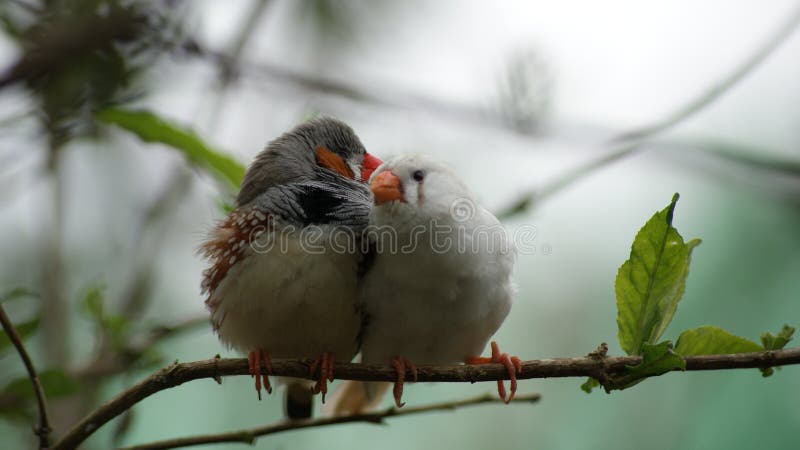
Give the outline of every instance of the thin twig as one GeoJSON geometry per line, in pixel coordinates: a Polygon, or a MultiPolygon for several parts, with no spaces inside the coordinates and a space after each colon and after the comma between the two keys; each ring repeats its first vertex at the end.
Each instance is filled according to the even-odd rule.
{"type": "Polygon", "coordinates": [[[51,430],[47,412],[47,404],[45,394],[41,383],[34,366],[20,337],[1,305],[0,306],[0,323],[19,354],[26,368],[29,377],[33,386],[33,390],[36,396],[39,412],[39,426],[34,428],[34,432],[39,438],[39,449],[45,449],[49,448],[49,434],[51,430]]]}
{"type": "MultiPolygon", "coordinates": [[[[278,92],[289,92],[293,90],[316,93],[361,104],[396,110],[415,110],[429,112],[461,122],[465,122],[498,129],[517,136],[530,137],[531,133],[522,131],[492,110],[467,104],[448,101],[425,95],[384,82],[365,82],[354,83],[293,69],[282,64],[265,61],[255,61],[239,58],[240,72],[252,78],[261,78],[278,83],[283,87],[288,87],[290,91],[284,89],[278,92]]],[[[189,39],[178,47],[185,55],[202,59],[223,68],[230,66],[233,58],[230,54],[210,48],[193,39],[189,39]]]]}
{"type": "Polygon", "coordinates": [[[568,171],[540,188],[526,192],[508,207],[496,215],[501,218],[507,218],[522,212],[580,180],[589,174],[607,165],[641,150],[644,143],[653,137],[677,125],[713,103],[748,75],[784,42],[800,24],[800,6],[789,15],[787,20],[760,46],[734,69],[697,96],[667,116],[649,125],[622,133],[608,141],[613,148],[601,157],[584,163],[568,171]]]}
{"type": "Polygon", "coordinates": [[[613,150],[598,158],[582,164],[565,172],[552,181],[537,189],[527,191],[521,195],[509,206],[503,210],[496,213],[496,215],[499,219],[503,220],[525,211],[530,208],[536,206],[542,201],[554,195],[569,186],[582,179],[589,174],[601,168],[618,160],[628,156],[641,149],[644,141],[642,141],[613,150]]]}
{"type": "MultiPolygon", "coordinates": [[[[458,120],[476,121],[486,125],[498,125],[509,132],[520,133],[517,129],[485,111],[446,102],[407,91],[395,86],[388,86],[384,83],[349,83],[291,70],[285,67],[265,62],[242,61],[235,55],[230,55],[203,47],[197,41],[189,40],[181,48],[189,55],[205,58],[224,68],[238,63],[249,73],[264,76],[276,81],[301,89],[372,105],[396,108],[418,108],[451,117],[458,120]],[[380,89],[369,89],[365,86],[380,86],[380,89]]],[[[610,143],[618,144],[627,142],[643,140],[674,126],[712,103],[743,79],[764,61],[772,52],[790,36],[800,21],[800,7],[788,14],[785,22],[759,47],[732,71],[671,114],[652,124],[622,133],[611,139],[610,143]]],[[[619,158],[605,158],[604,165],[619,158]]]]}
{"type": "MultiPolygon", "coordinates": [[[[53,448],[57,450],[74,449],[96,430],[140,401],[160,391],[197,379],[236,375],[249,375],[248,359],[210,359],[187,363],[176,363],[162,369],[118,395],[78,422],[53,448]]],[[[639,364],[642,358],[638,356],[595,358],[587,356],[574,358],[561,358],[524,361],[518,379],[561,377],[595,377],[601,372],[608,375],[625,373],[628,366],[639,364]]],[[[794,364],[800,364],[800,347],[791,349],[749,353],[684,357],[687,370],[711,370],[745,368],[763,368],[794,364]]],[[[423,382],[470,382],[508,380],[507,368],[500,364],[480,365],[418,366],[418,381],[423,382]]],[[[395,368],[388,366],[348,363],[335,365],[334,371],[337,378],[362,381],[394,381],[396,377],[395,368]]],[[[310,379],[309,368],[313,361],[275,360],[272,364],[272,375],[310,379]]]]}
{"type": "Polygon", "coordinates": [[[704,108],[716,100],[750,73],[757,67],[793,33],[800,23],[800,6],[793,11],[789,13],[784,23],[752,54],[724,78],[705,90],[702,94],[664,118],[649,125],[623,133],[613,139],[613,142],[636,141],[650,137],[671,127],[704,108]]]}
{"type": "Polygon", "coordinates": [[[223,88],[230,82],[234,75],[243,51],[254,35],[258,25],[267,9],[270,2],[269,0],[257,0],[248,11],[239,27],[239,32],[231,47],[227,64],[221,66],[221,70],[222,84],[223,88]]]}
{"type": "Polygon", "coordinates": [[[218,66],[219,75],[218,86],[214,88],[216,94],[211,107],[211,115],[207,122],[210,128],[215,126],[220,121],[218,120],[224,113],[225,99],[228,92],[228,88],[231,84],[239,75],[239,68],[241,55],[257,31],[264,15],[268,9],[271,0],[258,0],[252,4],[243,18],[242,23],[237,27],[239,32],[232,44],[228,54],[228,58],[221,60],[218,66]]]}
{"type": "MultiPolygon", "coordinates": [[[[461,400],[400,409],[392,407],[382,411],[342,416],[283,422],[254,428],[216,434],[200,435],[182,438],[171,439],[123,448],[117,450],[151,450],[170,449],[204,444],[236,442],[246,444],[253,445],[258,438],[267,435],[302,429],[357,422],[376,424],[382,424],[386,418],[446,410],[453,410],[464,407],[490,403],[498,403],[502,401],[493,395],[486,394],[481,396],[461,400]]],[[[541,397],[539,393],[516,396],[512,404],[537,403],[541,397]]]]}

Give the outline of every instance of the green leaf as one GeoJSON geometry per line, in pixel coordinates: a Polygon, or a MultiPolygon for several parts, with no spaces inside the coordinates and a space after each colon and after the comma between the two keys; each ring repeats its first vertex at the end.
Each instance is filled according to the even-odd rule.
{"type": "MultiPolygon", "coordinates": [[[[58,369],[52,369],[37,373],[46,395],[47,399],[69,395],[77,391],[79,386],[77,381],[68,376],[65,371],[58,369]]],[[[2,391],[8,394],[17,395],[24,398],[33,398],[34,394],[30,378],[23,376],[9,382],[2,391]]]]}
{"type": "Polygon", "coordinates": [[[673,370],[685,370],[686,363],[682,357],[674,352],[670,341],[665,341],[655,345],[645,344],[642,347],[642,361],[639,365],[627,367],[628,372],[624,375],[609,378],[612,389],[617,389],[621,390],[634,385],[646,378],[657,376],[673,370]]]}
{"type": "Polygon", "coordinates": [[[5,302],[27,297],[38,297],[37,293],[30,291],[24,288],[15,288],[0,295],[0,303],[5,303],[5,302]]]}
{"type": "Polygon", "coordinates": [[[10,422],[14,422],[20,425],[29,425],[30,423],[36,416],[31,413],[30,404],[31,403],[17,397],[7,396],[0,406],[0,419],[4,419],[10,422]]]}
{"type": "Polygon", "coordinates": [[[245,173],[245,168],[232,158],[219,151],[213,149],[208,145],[190,129],[170,122],[157,116],[152,112],[141,110],[128,110],[117,108],[108,108],[97,113],[97,118],[103,122],[116,125],[136,135],[145,142],[152,142],[161,143],[172,147],[180,151],[192,162],[209,170],[219,179],[231,186],[234,190],[238,190],[245,173]]]}
{"type": "MultiPolygon", "coordinates": [[[[19,336],[23,340],[32,335],[38,328],[40,321],[38,317],[29,321],[15,324],[15,328],[19,336]]],[[[6,332],[4,330],[0,330],[0,352],[3,352],[6,348],[10,347],[12,343],[6,332]]]]}
{"type": "Polygon", "coordinates": [[[581,390],[587,393],[591,393],[594,388],[600,387],[600,382],[594,378],[589,377],[586,381],[585,383],[584,383],[580,386],[581,390]]]}
{"type": "Polygon", "coordinates": [[[83,308],[94,322],[97,327],[110,339],[111,347],[115,350],[121,350],[125,345],[127,341],[127,336],[131,326],[131,321],[126,317],[119,315],[106,312],[105,307],[105,292],[106,286],[100,282],[91,286],[85,294],[82,302],[83,308]]]}
{"type": "Polygon", "coordinates": [[[218,208],[219,206],[220,211],[227,215],[232,212],[235,208],[236,207],[232,204],[224,200],[221,199],[217,201],[218,208]]]}
{"type": "Polygon", "coordinates": [[[776,336],[769,332],[762,333],[760,337],[764,349],[769,350],[776,350],[783,349],[787,343],[791,340],[793,335],[796,330],[795,328],[785,324],[776,336]]]}
{"type": "MultiPolygon", "coordinates": [[[[795,330],[795,328],[785,324],[777,336],[767,332],[762,333],[760,337],[765,350],[778,350],[784,348],[787,343],[791,340],[795,330]]],[[[776,369],[780,371],[781,367],[768,367],[760,369],[764,377],[768,377],[772,375],[776,369]]]]}
{"type": "Polygon", "coordinates": [[[637,234],[633,242],[629,259],[619,268],[615,284],[618,314],[618,335],[621,346],[628,354],[640,354],[644,344],[654,344],[661,336],[672,319],[684,291],[686,279],[688,275],[691,252],[701,242],[697,238],[686,243],[672,224],[674,209],[679,196],[675,194],[670,204],[663,210],[653,215],[637,234]]]}
{"type": "Polygon", "coordinates": [[[124,349],[127,342],[128,332],[130,331],[131,321],[126,317],[119,315],[110,315],[103,317],[99,324],[104,333],[106,333],[110,340],[112,349],[119,351],[120,350],[124,349]]]}
{"type": "Polygon", "coordinates": [[[679,337],[675,348],[675,352],[681,355],[686,356],[756,352],[764,350],[761,346],[754,342],[732,334],[719,327],[713,326],[702,326],[697,328],[684,331],[679,337]]]}
{"type": "Polygon", "coordinates": [[[103,283],[97,283],[89,287],[89,288],[84,296],[82,303],[84,309],[93,320],[100,322],[104,315],[104,295],[106,287],[103,283]]]}

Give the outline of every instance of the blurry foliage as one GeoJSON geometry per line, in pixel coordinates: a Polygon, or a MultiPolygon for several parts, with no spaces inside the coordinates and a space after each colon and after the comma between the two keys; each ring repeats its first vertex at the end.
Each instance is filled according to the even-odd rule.
{"type": "Polygon", "coordinates": [[[98,354],[107,361],[102,361],[107,367],[116,368],[121,371],[149,369],[164,362],[163,356],[155,346],[156,341],[147,338],[152,332],[151,327],[145,326],[142,322],[112,311],[107,307],[106,286],[100,282],[88,287],[81,301],[81,308],[86,315],[94,324],[101,347],[98,354]]]}
{"type": "MultiPolygon", "coordinates": [[[[186,5],[191,2],[130,0],[53,0],[0,2],[0,27],[19,48],[18,58],[0,72],[0,89],[19,86],[27,92],[32,108],[25,115],[33,115],[39,122],[51,154],[75,138],[96,136],[100,125],[114,125],[146,141],[163,143],[182,152],[190,162],[210,172],[230,190],[237,189],[245,169],[234,160],[214,150],[190,130],[173,124],[154,113],[127,109],[125,105],[146,95],[149,89],[148,76],[166,51],[180,51],[189,39],[183,32],[186,5]]],[[[159,339],[196,326],[194,319],[180,324],[149,324],[133,318],[140,312],[130,312],[141,303],[123,296],[120,302],[108,301],[104,284],[97,283],[88,287],[76,302],[94,325],[95,358],[83,365],[54,369],[48,368],[40,373],[49,398],[74,394],[79,385],[87,407],[98,384],[113,380],[114,375],[150,368],[163,363],[163,357],[156,347],[159,339]]],[[[34,398],[23,388],[23,378],[10,382],[0,393],[0,414],[32,411],[34,398]]],[[[38,330],[41,319],[38,313],[18,323],[18,330],[23,338],[30,338],[38,330]]],[[[16,290],[0,297],[3,302],[29,295],[28,291],[16,290]]],[[[10,343],[4,333],[0,338],[0,351],[6,352],[10,343]]],[[[133,297],[144,288],[146,281],[137,279],[133,297]]],[[[143,221],[154,220],[148,212],[143,221]]],[[[73,411],[72,415],[82,415],[84,411],[73,411]]],[[[170,192],[164,192],[164,198],[170,198],[170,192]]]]}
{"type": "MultiPolygon", "coordinates": [[[[7,383],[0,391],[0,418],[22,421],[32,421],[35,416],[36,400],[30,378],[26,375],[15,378],[7,383]]],[[[38,372],[38,377],[49,400],[61,398],[76,393],[81,388],[80,384],[61,369],[49,369],[38,372]]]]}
{"type": "Polygon", "coordinates": [[[180,29],[174,9],[169,6],[172,2],[158,2],[107,0],[53,0],[34,3],[6,2],[0,9],[0,18],[4,31],[15,40],[22,51],[21,56],[0,78],[0,87],[22,82],[38,105],[36,113],[49,137],[51,148],[57,148],[73,137],[89,133],[93,128],[93,110],[130,99],[137,95],[135,80],[154,63],[168,42],[174,42],[180,29]]]}
{"type": "MultiPolygon", "coordinates": [[[[26,374],[14,378],[7,382],[0,390],[0,417],[12,420],[33,420],[36,400],[30,379],[26,374]]],[[[39,379],[49,398],[59,398],[76,392],[79,384],[61,368],[50,368],[39,372],[39,379]]],[[[37,300],[35,309],[30,319],[19,321],[14,325],[18,335],[24,342],[33,336],[39,329],[41,318],[37,300]]],[[[38,300],[38,295],[24,289],[15,289],[0,296],[0,304],[24,298],[33,298],[38,300]]],[[[4,330],[0,330],[0,357],[9,352],[14,352],[13,345],[4,330]]]]}
{"type": "MultiPolygon", "coordinates": [[[[31,385],[31,379],[25,375],[13,379],[0,389],[0,418],[20,422],[25,421],[25,425],[34,420],[36,407],[36,396],[31,385]]],[[[47,399],[51,401],[73,395],[81,389],[82,385],[62,369],[39,370],[39,380],[42,384],[42,387],[47,394],[47,399]]]]}
{"type": "Polygon", "coordinates": [[[116,125],[125,130],[134,134],[145,142],[162,143],[182,152],[190,162],[206,169],[234,191],[238,189],[244,176],[245,167],[232,158],[219,151],[213,149],[191,130],[168,121],[149,111],[135,111],[116,108],[109,108],[98,113],[97,117],[103,122],[116,125]]]}
{"type": "MultiPolygon", "coordinates": [[[[19,322],[15,324],[16,329],[21,339],[25,339],[36,331],[40,323],[40,320],[38,317],[24,322],[19,322]]],[[[5,331],[0,331],[0,354],[13,345],[5,331]]]]}
{"type": "Polygon", "coordinates": [[[336,0],[299,0],[292,3],[294,21],[301,30],[304,36],[311,36],[317,46],[321,45],[327,48],[338,42],[353,42],[370,22],[369,18],[387,14],[389,9],[396,9],[404,6],[408,6],[408,2],[389,1],[357,0],[344,1],[336,0]]]}
{"type": "Polygon", "coordinates": [[[23,288],[15,288],[1,295],[0,296],[0,303],[4,303],[10,301],[30,297],[38,297],[38,294],[27,289],[23,288]]]}
{"type": "Polygon", "coordinates": [[[105,336],[105,340],[111,346],[112,350],[121,351],[124,347],[129,337],[131,326],[129,319],[121,315],[111,313],[106,310],[105,303],[105,285],[101,284],[95,284],[89,288],[82,301],[82,307],[84,311],[97,328],[99,334],[105,336]]]}
{"type": "MultiPolygon", "coordinates": [[[[38,375],[49,398],[56,398],[74,393],[79,387],[77,382],[60,369],[47,369],[49,370],[40,371],[38,375]]],[[[34,400],[34,393],[30,381],[27,375],[14,380],[7,384],[3,390],[4,393],[17,395],[26,399],[34,400]]]]}
{"type": "MultiPolygon", "coordinates": [[[[86,0],[5,1],[0,4],[0,27],[19,47],[19,57],[0,74],[0,88],[21,87],[27,92],[32,107],[30,112],[39,122],[51,153],[51,161],[56,150],[74,138],[96,135],[99,117],[123,121],[132,119],[119,112],[115,117],[113,106],[126,104],[145,95],[148,91],[147,78],[164,53],[180,46],[184,39],[182,22],[186,16],[177,1],[86,0]]],[[[45,370],[41,375],[45,390],[51,399],[76,393],[76,388],[84,382],[86,389],[81,389],[83,409],[91,404],[93,392],[101,383],[112,380],[114,375],[138,369],[148,369],[164,361],[155,346],[155,336],[166,335],[126,316],[124,308],[126,303],[135,304],[123,298],[123,309],[109,307],[102,283],[89,287],[78,303],[95,326],[94,340],[97,344],[94,359],[82,366],[45,370]]],[[[32,410],[34,397],[18,389],[23,386],[22,380],[13,380],[0,393],[0,412],[32,410]]],[[[40,320],[38,316],[18,324],[23,337],[29,337],[37,331],[40,320]]],[[[149,126],[137,129],[141,136],[163,133],[154,115],[149,126]]],[[[210,166],[219,167],[211,155],[201,155],[194,160],[211,160],[210,166]]],[[[235,171],[223,171],[228,178],[237,176],[235,171]]],[[[5,348],[7,341],[3,334],[0,345],[5,348]]],[[[81,415],[85,411],[73,410],[71,415],[81,415]]],[[[158,329],[169,329],[166,324],[158,329]]],[[[24,294],[21,290],[14,298],[24,294]]]]}

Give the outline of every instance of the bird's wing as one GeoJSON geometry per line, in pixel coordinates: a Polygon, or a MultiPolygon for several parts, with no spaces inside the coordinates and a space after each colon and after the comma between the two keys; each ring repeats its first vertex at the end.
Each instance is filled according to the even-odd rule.
{"type": "Polygon", "coordinates": [[[274,224],[273,217],[270,213],[253,205],[248,205],[238,208],[231,212],[213,228],[208,237],[200,246],[199,251],[210,262],[210,266],[203,272],[202,292],[206,297],[206,305],[213,312],[218,307],[219,301],[214,295],[217,288],[232,267],[238,262],[244,259],[250,250],[250,245],[262,234],[273,229],[274,224]]]}
{"type": "Polygon", "coordinates": [[[206,304],[212,311],[216,310],[220,300],[214,296],[214,292],[232,267],[251,253],[251,245],[261,235],[278,227],[288,226],[305,227],[311,225],[333,225],[341,227],[355,236],[366,226],[372,199],[370,192],[366,186],[323,171],[317,175],[317,179],[277,186],[268,189],[253,201],[237,208],[215,226],[206,240],[200,247],[200,252],[209,260],[210,266],[203,273],[202,289],[206,297],[206,304]]]}
{"type": "Polygon", "coordinates": [[[372,203],[371,191],[365,185],[342,177],[327,170],[320,170],[315,179],[297,183],[291,183],[271,188],[255,199],[254,204],[280,218],[282,222],[305,226],[310,225],[328,224],[354,228],[359,230],[366,226],[372,203]]]}

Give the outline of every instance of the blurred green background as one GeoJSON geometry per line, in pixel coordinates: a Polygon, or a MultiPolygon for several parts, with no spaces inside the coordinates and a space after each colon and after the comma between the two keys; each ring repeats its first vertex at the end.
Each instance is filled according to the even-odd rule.
{"type": "MultiPolygon", "coordinates": [[[[110,106],[146,110],[193,130],[206,144],[245,165],[271,139],[307,117],[323,112],[351,123],[371,153],[384,158],[409,151],[433,154],[457,169],[489,210],[507,213],[524,192],[544,190],[565,178],[569,183],[505,219],[507,227],[535,226],[535,253],[520,255],[515,275],[519,289],[513,311],[496,337],[503,350],[526,359],[585,355],[603,341],[619,356],[613,282],[637,229],[677,191],[681,194],[674,223],[685,239],[699,237],[685,296],[664,338],[675,339],[682,330],[710,323],[756,341],[761,332],[800,322],[800,31],[789,35],[743,79],[692,116],[614,161],[593,163],[617,148],[608,139],[656,122],[700,96],[758,50],[797,10],[796,1],[610,2],[346,1],[216,1],[10,0],[0,4],[0,289],[8,316],[32,330],[26,341],[38,368],[44,372],[56,436],[98,404],[167,363],[234,355],[222,347],[207,325],[199,285],[203,263],[193,252],[233,191],[198,158],[163,145],[145,143],[124,130],[98,121],[95,112],[110,106]],[[593,169],[579,176],[565,175],[584,164],[593,169]]],[[[795,448],[800,427],[798,367],[787,367],[764,380],[757,370],[672,373],[610,395],[580,391],[581,378],[521,381],[520,392],[542,392],[540,404],[489,405],[389,420],[388,426],[354,424],[274,435],[258,440],[256,448],[422,448],[673,449],[795,448]]],[[[233,377],[221,385],[203,379],[154,395],[92,436],[83,448],[97,449],[263,425],[283,417],[278,394],[257,402],[249,377],[233,377]]],[[[33,408],[17,354],[6,346],[0,353],[0,448],[33,448],[33,408]]],[[[493,392],[494,383],[476,384],[423,384],[406,387],[405,399],[411,406],[493,392]]],[[[202,448],[238,448],[234,443],[202,448]]]]}

